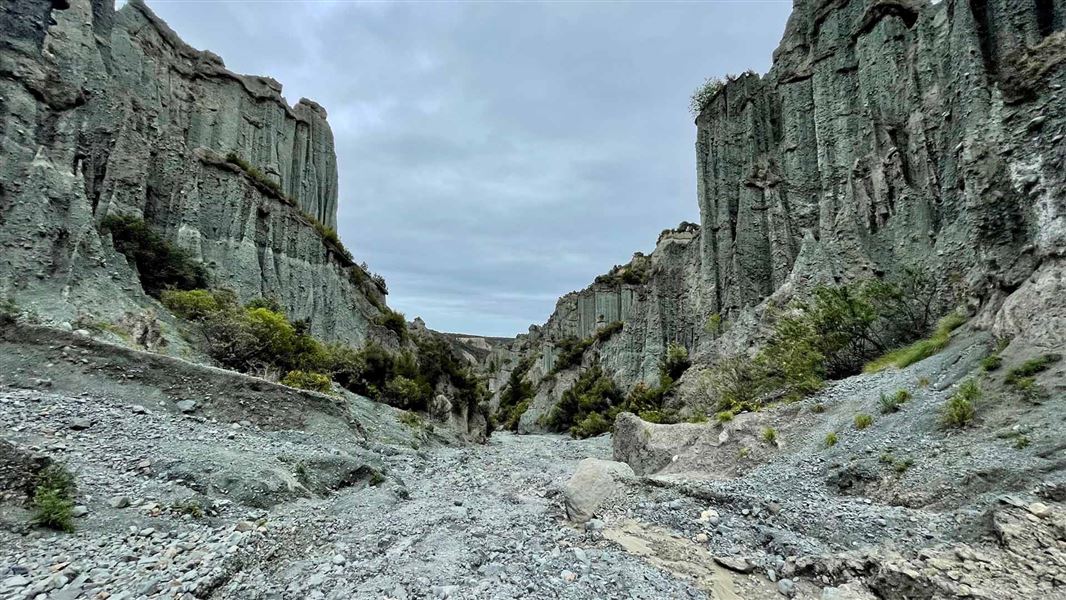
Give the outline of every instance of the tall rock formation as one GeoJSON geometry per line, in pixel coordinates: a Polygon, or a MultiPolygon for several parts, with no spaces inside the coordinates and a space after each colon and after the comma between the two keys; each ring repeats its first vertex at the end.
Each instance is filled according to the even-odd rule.
{"type": "MultiPolygon", "coordinates": [[[[540,384],[525,424],[529,430],[563,393],[554,377],[545,379],[560,341],[569,335],[587,339],[601,324],[622,321],[622,332],[592,346],[584,364],[598,360],[623,388],[655,379],[655,365],[668,343],[678,342],[708,362],[725,347],[732,353],[749,345],[757,328],[755,317],[769,299],[785,301],[820,283],[840,283],[916,265],[962,282],[993,324],[1011,336],[1022,330],[1023,313],[1038,317],[1043,296],[1061,287],[1066,239],[1066,127],[1062,86],[1066,81],[1066,4],[1060,0],[947,0],[937,3],[902,0],[797,0],[769,73],[727,77],[696,118],[697,183],[701,225],[691,242],[680,241],[691,229],[666,234],[649,260],[640,256],[630,266],[648,263],[640,278],[603,277],[587,289],[564,296],[546,325],[518,338],[511,351],[540,359],[527,377],[540,384]],[[1006,301],[1011,316],[996,315],[1005,298],[1020,288],[1026,298],[1006,301]],[[724,336],[718,322],[731,327],[724,336]]],[[[505,382],[511,360],[496,379],[497,390],[505,382]]]]}
{"type": "Polygon", "coordinates": [[[110,214],[137,216],[206,265],[213,281],[233,288],[244,301],[259,296],[276,297],[294,319],[308,319],[316,336],[359,344],[367,338],[384,303],[384,291],[342,250],[321,235],[335,226],[338,199],[336,158],[325,109],[304,98],[291,108],[281,95],[281,85],[270,78],[237,75],[227,70],[218,56],[189,47],[139,0],[115,11],[111,0],[13,0],[0,9],[0,206],[0,295],[55,321],[69,320],[84,312],[111,318],[152,305],[138,287],[135,273],[95,226],[110,214]]]}

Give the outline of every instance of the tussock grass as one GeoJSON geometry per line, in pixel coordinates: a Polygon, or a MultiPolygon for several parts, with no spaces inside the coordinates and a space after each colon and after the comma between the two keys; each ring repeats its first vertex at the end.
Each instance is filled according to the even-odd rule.
{"type": "Polygon", "coordinates": [[[870,362],[862,370],[867,373],[878,372],[890,367],[904,368],[938,353],[948,345],[951,332],[966,322],[967,318],[957,312],[952,312],[940,320],[936,330],[932,336],[909,345],[892,351],[870,362]]]}

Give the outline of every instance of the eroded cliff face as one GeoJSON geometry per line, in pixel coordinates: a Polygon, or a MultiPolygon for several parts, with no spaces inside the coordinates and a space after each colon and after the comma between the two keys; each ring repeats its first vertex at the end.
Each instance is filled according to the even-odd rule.
{"type": "Polygon", "coordinates": [[[313,333],[323,338],[361,344],[371,332],[385,295],[350,258],[325,243],[314,223],[334,228],[338,198],[336,159],[325,110],[307,99],[289,107],[276,80],[231,74],[218,56],[188,47],[139,0],[116,12],[107,0],[15,0],[0,11],[0,144],[0,231],[2,294],[47,319],[64,321],[86,312],[108,318],[152,306],[140,291],[135,273],[95,227],[108,214],[135,215],[206,264],[213,281],[233,288],[244,301],[259,296],[276,296],[293,319],[310,319],[313,333]],[[246,162],[276,184],[278,193],[225,160],[229,154],[246,162]]]}
{"type": "MultiPolygon", "coordinates": [[[[515,342],[514,352],[539,357],[528,377],[539,385],[527,429],[559,399],[558,386],[549,377],[556,344],[566,336],[589,337],[599,326],[619,319],[623,332],[589,348],[584,365],[599,360],[624,390],[641,381],[653,383],[658,359],[671,341],[683,345],[702,362],[712,362],[717,354],[744,352],[759,335],[759,316],[768,301],[785,302],[817,285],[886,274],[912,265],[964,283],[974,305],[982,307],[985,322],[1019,334],[1018,317],[995,316],[1005,299],[1021,286],[1026,299],[1006,302],[1012,313],[1039,313],[1036,290],[1061,286],[1066,235],[1066,151],[1062,91],[1066,58],[1066,4],[1061,1],[965,0],[930,3],[890,0],[797,0],[769,74],[730,77],[696,118],[697,183],[701,225],[691,241],[658,245],[645,281],[602,281],[563,297],[547,324],[515,342]]],[[[506,365],[496,385],[506,381],[506,365]]]]}
{"type": "Polygon", "coordinates": [[[938,3],[854,0],[846,2],[797,2],[770,72],[762,77],[750,73],[727,83],[697,118],[697,179],[703,231],[701,256],[704,291],[710,310],[731,316],[771,295],[792,279],[846,279],[889,272],[904,264],[963,275],[978,292],[1018,287],[1046,254],[1058,252],[1063,239],[1047,239],[1046,232],[1062,228],[1041,221],[1042,206],[1052,206],[1061,220],[1062,152],[1053,132],[1063,105],[1053,86],[1022,74],[1030,62],[1054,58],[1062,45],[1063,4],[976,0],[938,3]],[[1045,46],[1029,57],[1022,50],[1045,46]]]}

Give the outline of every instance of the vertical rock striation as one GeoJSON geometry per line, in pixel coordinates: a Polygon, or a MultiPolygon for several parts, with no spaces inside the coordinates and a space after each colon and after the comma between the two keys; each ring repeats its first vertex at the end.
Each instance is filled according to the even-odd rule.
{"type": "Polygon", "coordinates": [[[116,13],[110,0],[14,0],[0,10],[0,249],[0,294],[55,320],[68,320],[85,311],[107,317],[151,305],[138,286],[135,273],[95,226],[109,214],[140,216],[163,235],[205,263],[214,282],[232,287],[244,301],[257,296],[276,296],[294,319],[310,318],[313,333],[322,337],[361,344],[384,303],[384,294],[350,258],[324,242],[322,230],[335,227],[338,196],[335,148],[324,108],[304,98],[291,108],[281,95],[281,85],[269,78],[237,75],[227,70],[218,56],[190,48],[140,1],[133,0],[116,13]],[[259,172],[253,176],[231,163],[242,161],[259,172]]]}
{"type": "MultiPolygon", "coordinates": [[[[668,343],[677,342],[710,358],[720,347],[743,348],[751,342],[752,317],[770,298],[784,302],[815,285],[883,275],[905,266],[917,266],[964,281],[976,300],[993,311],[1028,279],[1052,283],[1066,276],[1062,258],[1066,252],[1066,120],[1063,115],[1066,54],[1066,4],[1059,0],[945,0],[936,4],[914,0],[797,0],[769,73],[729,77],[696,118],[697,187],[701,224],[697,231],[687,227],[662,237],[643,279],[602,278],[585,290],[564,296],[546,325],[517,340],[515,351],[542,358],[529,377],[538,382],[551,368],[557,342],[566,336],[587,337],[605,322],[623,321],[623,332],[589,350],[623,387],[654,379],[656,362],[668,343]],[[720,319],[739,326],[723,337],[714,325],[720,319]]],[[[559,399],[550,380],[540,386],[530,424],[559,399]]]]}

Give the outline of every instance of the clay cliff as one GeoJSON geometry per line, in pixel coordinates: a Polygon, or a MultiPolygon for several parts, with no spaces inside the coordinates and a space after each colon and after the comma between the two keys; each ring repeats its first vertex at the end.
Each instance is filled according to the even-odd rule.
{"type": "Polygon", "coordinates": [[[137,217],[207,267],[210,279],[232,288],[240,298],[275,297],[293,319],[310,319],[312,333],[322,338],[358,344],[367,339],[384,304],[384,287],[375,283],[341,246],[325,237],[335,227],[338,201],[337,167],[332,134],[323,108],[306,98],[290,107],[281,94],[281,84],[269,78],[232,74],[218,56],[189,47],[139,0],[116,11],[108,0],[47,2],[15,0],[0,10],[0,139],[5,146],[0,156],[0,294],[47,320],[62,324],[84,314],[111,320],[155,306],[141,293],[135,272],[97,227],[109,214],[137,217]]]}
{"type": "Polygon", "coordinates": [[[1066,233],[1061,63],[1066,59],[1066,6],[1063,2],[957,1],[934,3],[871,0],[797,1],[768,73],[722,77],[696,117],[697,190],[701,227],[664,233],[651,257],[640,256],[579,292],[562,297],[548,322],[515,341],[494,382],[496,391],[504,389],[510,370],[523,357],[536,357],[526,377],[537,391],[521,427],[531,431],[577,376],[546,377],[566,337],[589,338],[600,327],[619,320],[622,331],[588,346],[579,368],[598,363],[624,390],[657,379],[656,366],[669,344],[682,344],[698,362],[711,363],[724,351],[739,353],[758,340],[761,316],[770,302],[780,306],[816,286],[882,277],[909,266],[959,281],[984,326],[997,326],[996,334],[1046,336],[1003,310],[1051,319],[1044,297],[1061,284],[1066,233]]]}

